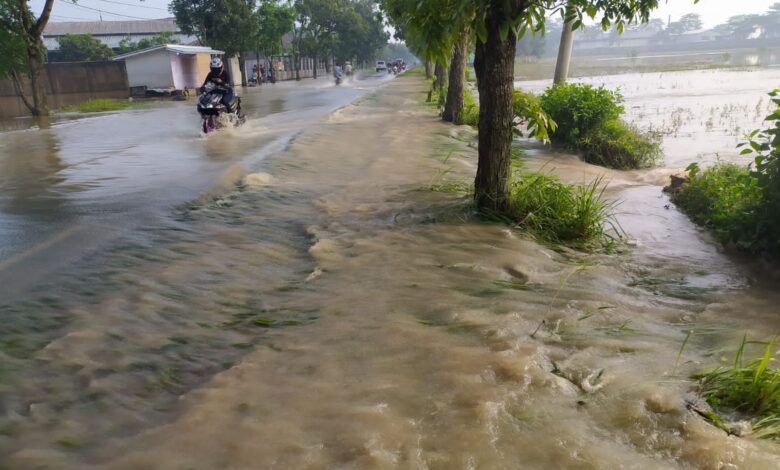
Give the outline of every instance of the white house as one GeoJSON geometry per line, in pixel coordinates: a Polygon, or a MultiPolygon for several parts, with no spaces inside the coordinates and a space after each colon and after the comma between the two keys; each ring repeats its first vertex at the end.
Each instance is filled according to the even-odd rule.
{"type": "Polygon", "coordinates": [[[145,38],[150,38],[162,32],[170,32],[174,33],[173,37],[182,44],[190,44],[196,41],[195,37],[183,34],[173,18],[120,21],[92,21],[70,22],[49,22],[43,33],[43,42],[48,51],[59,51],[59,38],[67,34],[89,34],[114,49],[118,49],[120,41],[128,37],[133,43],[145,38]]]}
{"type": "Polygon", "coordinates": [[[213,55],[219,55],[224,53],[207,47],[169,44],[152,47],[116,56],[112,60],[125,62],[129,86],[134,87],[144,86],[148,89],[174,89],[181,90],[186,88],[190,89],[200,87],[209,71],[210,61],[213,55]]]}

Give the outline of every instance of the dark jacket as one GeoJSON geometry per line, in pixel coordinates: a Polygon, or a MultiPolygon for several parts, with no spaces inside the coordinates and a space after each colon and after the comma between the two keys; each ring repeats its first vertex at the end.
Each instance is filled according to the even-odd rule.
{"type": "Polygon", "coordinates": [[[227,70],[227,67],[223,66],[220,73],[215,73],[212,71],[209,72],[202,86],[203,87],[210,82],[228,87],[231,87],[232,82],[229,74],[227,70]]]}

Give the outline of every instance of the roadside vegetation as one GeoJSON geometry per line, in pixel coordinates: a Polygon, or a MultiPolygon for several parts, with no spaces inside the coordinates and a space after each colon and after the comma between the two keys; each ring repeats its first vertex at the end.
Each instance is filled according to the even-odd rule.
{"type": "Polygon", "coordinates": [[[607,90],[603,86],[597,88],[587,84],[572,84],[556,84],[547,89],[541,96],[539,101],[542,109],[557,123],[557,129],[550,135],[552,142],[579,153],[586,162],[616,169],[624,170],[653,167],[661,156],[660,137],[655,132],[642,132],[635,127],[624,122],[621,117],[624,113],[623,98],[620,92],[607,90]]]}
{"type": "Polygon", "coordinates": [[[622,236],[622,230],[615,218],[616,201],[605,199],[606,185],[600,177],[587,185],[570,185],[562,182],[554,176],[539,172],[516,171],[513,176],[510,191],[510,208],[504,216],[508,222],[522,228],[542,240],[582,249],[610,249],[622,236]]]}
{"type": "MultiPolygon", "coordinates": [[[[513,153],[509,181],[509,201],[505,210],[499,211],[484,209],[480,213],[489,220],[497,220],[525,231],[541,241],[587,250],[611,249],[621,238],[623,233],[615,217],[615,209],[619,202],[605,198],[606,183],[600,178],[587,185],[568,185],[549,173],[525,171],[517,157],[513,153]]],[[[551,134],[561,129],[543,107],[539,97],[531,93],[515,89],[513,96],[514,129],[516,135],[532,137],[543,142],[549,142],[551,134]]],[[[461,117],[463,123],[477,128],[479,124],[479,104],[468,86],[464,90],[464,105],[461,117]]],[[[430,102],[442,106],[438,99],[446,94],[432,87],[430,102]]],[[[458,192],[462,192],[463,185],[457,185],[458,192]]]]}
{"type": "Polygon", "coordinates": [[[715,425],[730,433],[736,432],[747,433],[759,438],[780,439],[780,370],[772,367],[776,350],[776,336],[767,342],[749,341],[745,335],[738,349],[732,364],[697,373],[692,376],[698,383],[698,392],[712,408],[712,412],[706,411],[702,414],[715,425]],[[751,359],[745,359],[746,348],[753,345],[764,346],[762,353],[751,359]],[[750,429],[733,429],[737,426],[729,424],[744,420],[750,425],[750,429]]]}
{"type": "Polygon", "coordinates": [[[117,111],[127,109],[133,106],[134,104],[128,100],[106,99],[92,99],[79,104],[63,106],[59,111],[62,112],[74,112],[91,113],[98,112],[117,111]]]}
{"type": "MultiPolygon", "coordinates": [[[[513,92],[513,111],[520,125],[527,126],[530,136],[539,137],[543,141],[547,139],[563,147],[581,154],[583,159],[589,163],[615,169],[624,170],[653,167],[661,157],[660,134],[655,132],[643,132],[620,119],[624,112],[622,95],[618,92],[583,84],[560,84],[547,89],[541,97],[518,89],[513,92]]],[[[479,120],[479,105],[467,86],[464,93],[463,123],[477,127],[479,120]]]]}
{"type": "Polygon", "coordinates": [[[740,147],[744,147],[741,154],[754,156],[753,162],[747,167],[723,162],[702,170],[696,163],[689,165],[686,180],[676,188],[669,188],[672,201],[695,222],[711,229],[720,242],[754,254],[764,254],[777,258],[780,254],[780,169],[780,88],[768,93],[776,108],[766,119],[766,127],[750,133],[740,147]]]}

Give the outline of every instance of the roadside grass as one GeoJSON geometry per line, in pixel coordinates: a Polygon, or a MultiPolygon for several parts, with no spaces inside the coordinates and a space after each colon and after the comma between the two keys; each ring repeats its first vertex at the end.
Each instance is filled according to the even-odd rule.
{"type": "Polygon", "coordinates": [[[713,409],[718,419],[711,419],[715,425],[731,419],[745,419],[749,421],[753,436],[770,439],[780,439],[780,369],[770,367],[775,361],[776,347],[776,337],[771,338],[768,342],[750,341],[744,336],[732,364],[697,373],[691,377],[699,382],[699,393],[713,409]],[[750,359],[745,360],[745,348],[750,345],[765,345],[763,353],[750,359]]]}
{"type": "Polygon", "coordinates": [[[127,100],[107,99],[93,99],[77,104],[64,106],[58,110],[61,112],[80,112],[84,113],[101,112],[124,110],[134,106],[134,103],[127,100]]]}
{"type": "Polygon", "coordinates": [[[623,237],[623,231],[615,217],[615,210],[619,202],[605,198],[606,184],[601,177],[586,185],[571,185],[561,182],[557,177],[539,172],[515,171],[510,190],[510,201],[508,211],[504,216],[513,224],[523,228],[542,240],[583,249],[610,249],[623,237]]]}
{"type": "Polygon", "coordinates": [[[733,243],[739,247],[750,248],[757,223],[758,208],[761,202],[762,192],[756,178],[752,177],[747,167],[729,163],[721,163],[700,171],[695,171],[688,181],[678,189],[671,192],[671,200],[696,223],[710,228],[720,242],[726,244],[733,243]]]}
{"type": "Polygon", "coordinates": [[[747,167],[731,164],[720,163],[702,170],[696,162],[687,166],[688,177],[667,188],[673,202],[695,222],[710,228],[721,243],[734,245],[739,249],[755,255],[780,259],[780,159],[780,88],[770,91],[771,112],[764,120],[764,127],[746,134],[744,139],[737,147],[742,148],[739,155],[752,155],[752,160],[747,167]]]}

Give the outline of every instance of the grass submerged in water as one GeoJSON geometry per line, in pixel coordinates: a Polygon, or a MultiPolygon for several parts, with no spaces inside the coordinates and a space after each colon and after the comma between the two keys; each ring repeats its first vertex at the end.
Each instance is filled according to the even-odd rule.
{"type": "Polygon", "coordinates": [[[85,113],[115,111],[124,110],[129,108],[134,104],[127,100],[105,99],[93,99],[85,102],[73,105],[68,105],[60,108],[60,112],[80,112],[85,113]]]}
{"type": "Polygon", "coordinates": [[[745,335],[735,356],[733,364],[694,374],[692,378],[699,381],[699,393],[715,411],[719,418],[735,416],[740,419],[747,419],[750,423],[753,435],[760,438],[773,439],[780,439],[780,369],[774,369],[770,367],[775,355],[776,336],[767,342],[749,341],[745,335]],[[765,345],[763,354],[746,361],[744,358],[746,345],[765,345]]]}
{"type": "Polygon", "coordinates": [[[623,231],[615,217],[615,209],[619,202],[605,199],[606,185],[601,177],[586,185],[570,185],[562,182],[554,176],[542,173],[516,171],[510,193],[509,211],[504,216],[512,223],[528,231],[542,240],[580,248],[607,248],[613,246],[623,236],[623,231]]]}

